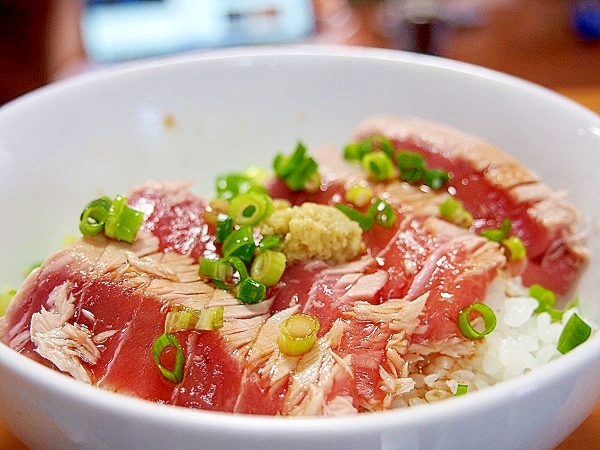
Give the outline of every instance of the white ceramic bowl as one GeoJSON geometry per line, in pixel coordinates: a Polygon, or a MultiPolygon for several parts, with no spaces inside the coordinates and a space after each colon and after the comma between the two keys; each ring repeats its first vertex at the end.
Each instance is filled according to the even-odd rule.
{"type": "MultiPolygon", "coordinates": [[[[372,112],[417,116],[444,122],[481,136],[512,152],[554,188],[568,190],[570,200],[583,211],[590,226],[593,260],[578,289],[585,313],[596,321],[600,315],[600,270],[596,227],[599,217],[600,117],[543,88],[484,69],[431,57],[377,49],[293,47],[237,49],[137,63],[101,70],[41,89],[0,109],[0,209],[4,218],[0,223],[0,273],[3,281],[16,284],[23,268],[58,247],[66,234],[77,232],[72,218],[78,216],[81,205],[100,192],[119,193],[149,178],[197,180],[198,191],[210,193],[215,174],[240,169],[254,162],[267,164],[276,151],[291,149],[299,138],[310,146],[345,143],[355,125],[372,112]]],[[[416,448],[553,448],[582,422],[600,399],[600,334],[568,354],[529,375],[466,396],[407,410],[340,418],[287,419],[228,415],[161,406],[92,388],[41,366],[0,345],[0,413],[17,435],[32,448],[275,448],[411,449],[416,448]]]]}

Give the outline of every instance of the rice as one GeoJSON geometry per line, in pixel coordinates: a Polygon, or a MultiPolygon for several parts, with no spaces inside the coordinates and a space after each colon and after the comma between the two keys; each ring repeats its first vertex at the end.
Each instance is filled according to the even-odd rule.
{"type": "MultiPolygon", "coordinates": [[[[480,390],[498,383],[527,373],[561,356],[557,346],[562,329],[573,313],[581,315],[576,306],[565,311],[561,322],[552,322],[549,312],[533,313],[538,306],[538,301],[528,295],[528,289],[521,284],[519,278],[507,278],[499,277],[489,286],[485,303],[492,308],[496,315],[497,325],[493,332],[473,344],[472,351],[457,358],[444,355],[444,350],[425,355],[420,348],[412,346],[406,358],[410,367],[409,372],[415,383],[415,388],[394,402],[395,407],[413,406],[455,396],[459,384],[468,386],[468,392],[480,390]]],[[[582,317],[594,332],[598,327],[588,319],[582,317]]]]}

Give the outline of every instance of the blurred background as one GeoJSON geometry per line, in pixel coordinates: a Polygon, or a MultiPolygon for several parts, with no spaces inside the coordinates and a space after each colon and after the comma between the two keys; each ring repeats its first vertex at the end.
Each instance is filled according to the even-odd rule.
{"type": "Polygon", "coordinates": [[[299,43],[341,44],[391,48],[432,54],[480,65],[518,76],[557,90],[600,84],[600,0],[120,0],[0,0],[0,104],[50,82],[104,65],[137,59],[184,52],[199,52],[224,46],[299,43]]]}

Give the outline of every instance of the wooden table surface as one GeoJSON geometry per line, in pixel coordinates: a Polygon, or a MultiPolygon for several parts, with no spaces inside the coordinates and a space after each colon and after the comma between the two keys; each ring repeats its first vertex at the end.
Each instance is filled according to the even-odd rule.
{"type": "MultiPolygon", "coordinates": [[[[558,447],[558,450],[570,450],[591,449],[600,448],[600,405],[599,404],[588,419],[568,438],[558,447]]],[[[596,86],[564,88],[559,89],[558,92],[576,101],[600,114],[600,85],[596,86]]],[[[3,423],[2,417],[0,417],[0,450],[19,450],[26,449],[23,443],[8,430],[3,423]]]]}

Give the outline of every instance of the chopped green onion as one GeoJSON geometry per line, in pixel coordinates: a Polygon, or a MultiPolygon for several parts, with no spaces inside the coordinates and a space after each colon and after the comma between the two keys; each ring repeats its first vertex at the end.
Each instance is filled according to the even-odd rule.
{"type": "Polygon", "coordinates": [[[272,234],[274,235],[269,235],[263,236],[259,242],[258,246],[259,250],[264,251],[262,250],[274,249],[278,247],[280,245],[281,241],[281,236],[277,234],[272,234]]]}
{"type": "Polygon", "coordinates": [[[423,181],[424,184],[434,190],[440,190],[448,181],[450,177],[449,172],[439,169],[429,169],[426,164],[424,157],[420,153],[409,151],[403,151],[396,154],[396,159],[401,180],[413,184],[423,181]]]}
{"type": "Polygon", "coordinates": [[[395,151],[394,145],[392,143],[387,137],[380,135],[371,136],[371,147],[384,153],[392,158],[395,151]]]}
{"type": "Polygon", "coordinates": [[[173,383],[179,383],[183,378],[183,372],[185,360],[185,356],[179,342],[175,336],[168,333],[164,333],[155,339],[152,349],[153,358],[157,367],[163,376],[173,383]],[[176,356],[174,366],[171,371],[162,364],[162,354],[168,347],[173,347],[176,352],[176,356]]]}
{"type": "Polygon", "coordinates": [[[289,317],[280,324],[280,333],[278,341],[278,346],[281,352],[289,356],[299,356],[305,354],[312,348],[316,341],[318,331],[320,327],[318,319],[312,315],[300,313],[289,317]]]}
{"type": "Polygon", "coordinates": [[[534,311],[535,314],[539,314],[545,312],[549,314],[552,321],[557,322],[561,321],[563,316],[564,312],[557,309],[555,307],[557,300],[556,296],[554,292],[538,284],[534,284],[529,287],[528,292],[529,296],[537,300],[539,304],[537,308],[534,311]]]}
{"type": "Polygon", "coordinates": [[[438,190],[442,188],[448,182],[449,178],[449,172],[438,169],[429,169],[424,172],[423,175],[424,184],[434,190],[438,190]]]}
{"type": "Polygon", "coordinates": [[[284,253],[278,251],[268,250],[264,250],[256,256],[252,262],[250,270],[250,275],[252,278],[268,287],[273,286],[278,283],[286,268],[286,257],[284,253]]]}
{"type": "Polygon", "coordinates": [[[369,176],[378,181],[385,181],[394,178],[395,174],[393,163],[390,157],[386,153],[380,152],[374,152],[365,155],[361,161],[362,166],[369,176]]]}
{"type": "Polygon", "coordinates": [[[307,158],[303,160],[295,171],[285,179],[286,183],[290,189],[295,190],[293,191],[305,190],[313,192],[320,186],[320,178],[318,175],[318,166],[315,160],[311,158],[307,158]]]}
{"type": "Polygon", "coordinates": [[[285,179],[291,175],[300,165],[306,156],[306,147],[300,142],[298,142],[297,146],[290,156],[286,156],[281,153],[277,154],[273,162],[273,166],[276,174],[279,178],[285,179]]]}
{"type": "Polygon", "coordinates": [[[1,293],[0,294],[0,318],[4,315],[9,304],[16,293],[16,289],[7,289],[7,290],[1,293]]]}
{"type": "Polygon", "coordinates": [[[234,274],[234,270],[232,265],[224,259],[211,259],[203,257],[199,259],[199,274],[215,279],[223,281],[232,279],[234,274]]]}
{"type": "Polygon", "coordinates": [[[367,154],[373,150],[371,148],[364,139],[363,141],[355,142],[347,144],[344,148],[343,155],[345,160],[356,161],[361,161],[363,157],[367,154]]]}
{"type": "Polygon", "coordinates": [[[371,229],[374,222],[374,217],[366,215],[359,211],[353,208],[346,205],[340,204],[336,204],[335,207],[346,215],[350,219],[357,222],[361,228],[366,231],[371,229]]]}
{"type": "Polygon", "coordinates": [[[230,290],[236,287],[240,281],[248,277],[248,272],[245,264],[239,257],[231,256],[215,260],[207,258],[200,258],[199,265],[199,274],[210,277],[217,286],[222,289],[230,290]]]}
{"type": "Polygon", "coordinates": [[[248,176],[241,174],[237,174],[229,174],[218,176],[216,182],[217,197],[226,199],[228,200],[242,193],[246,192],[254,185],[252,181],[248,176]]]}
{"type": "Polygon", "coordinates": [[[131,243],[135,240],[135,237],[142,224],[144,218],[143,213],[127,206],[127,198],[119,195],[116,195],[113,201],[105,221],[104,228],[104,232],[107,237],[131,243]]]}
{"type": "Polygon", "coordinates": [[[439,209],[441,217],[445,220],[465,228],[469,228],[473,222],[473,217],[464,207],[460,202],[453,197],[448,197],[445,201],[441,203],[439,209]]]}
{"type": "Polygon", "coordinates": [[[285,181],[287,186],[294,191],[303,190],[314,191],[319,188],[321,180],[318,171],[318,166],[315,160],[307,155],[307,149],[300,141],[291,155],[287,156],[280,153],[275,158],[273,162],[273,166],[277,177],[285,181]]]}
{"type": "Polygon", "coordinates": [[[253,256],[256,246],[254,242],[253,231],[250,226],[243,226],[238,229],[231,232],[224,241],[222,245],[222,252],[225,257],[234,256],[238,257],[247,264],[249,264],[253,256]]]}
{"type": "Polygon", "coordinates": [[[591,327],[586,323],[575,313],[568,320],[563,329],[559,338],[557,348],[560,353],[565,354],[587,340],[591,334],[591,327]]]}
{"type": "Polygon", "coordinates": [[[257,187],[262,186],[269,177],[270,173],[266,168],[256,165],[251,165],[245,169],[241,174],[246,177],[251,183],[253,187],[257,187]]]}
{"type": "Polygon", "coordinates": [[[373,152],[382,152],[386,154],[391,158],[394,152],[394,147],[391,141],[387,137],[379,135],[373,135],[365,138],[360,141],[347,144],[344,148],[344,159],[355,161],[360,161],[367,155],[373,152]]]}
{"type": "Polygon", "coordinates": [[[233,231],[233,219],[228,215],[223,213],[219,213],[217,217],[216,234],[216,243],[223,243],[229,234],[233,231]]]}
{"type": "Polygon", "coordinates": [[[459,396],[467,394],[468,390],[468,385],[464,384],[458,384],[456,389],[455,396],[459,396]]]}
{"type": "Polygon", "coordinates": [[[212,331],[223,327],[223,316],[224,306],[213,306],[201,310],[197,310],[189,308],[168,312],[165,321],[165,333],[170,333],[178,331],[193,330],[212,331]]]}
{"type": "Polygon", "coordinates": [[[491,241],[500,243],[509,236],[512,227],[510,219],[504,219],[498,228],[492,229],[494,228],[484,229],[481,231],[481,235],[491,241]]]}
{"type": "Polygon", "coordinates": [[[390,227],[394,224],[396,220],[396,216],[395,212],[391,206],[385,200],[377,199],[370,205],[367,211],[367,215],[373,218],[376,223],[385,227],[390,227]]]}
{"type": "Polygon", "coordinates": [[[136,210],[127,206],[127,198],[119,195],[117,195],[112,201],[107,197],[102,197],[93,201],[88,204],[80,216],[80,221],[79,228],[83,235],[94,235],[100,233],[103,229],[105,234],[108,238],[115,239],[131,243],[135,240],[136,235],[143,222],[144,217],[142,212],[136,210]]]}
{"type": "Polygon", "coordinates": [[[491,332],[496,327],[496,316],[492,309],[487,305],[480,303],[473,303],[460,311],[458,318],[458,327],[462,334],[467,338],[473,340],[482,338],[491,332]],[[481,331],[475,329],[471,322],[470,317],[471,312],[476,312],[483,319],[484,325],[484,329],[481,331]]]}
{"type": "Polygon", "coordinates": [[[346,192],[345,196],[348,201],[354,205],[358,207],[363,207],[369,204],[373,197],[373,191],[369,187],[357,185],[349,188],[346,192]]]}
{"type": "Polygon", "coordinates": [[[510,261],[523,260],[526,256],[526,250],[525,246],[523,242],[519,237],[515,236],[511,236],[504,239],[502,242],[503,247],[505,248],[508,256],[508,260],[510,261]]]}
{"type": "Polygon", "coordinates": [[[421,180],[426,169],[426,165],[423,156],[416,152],[402,151],[397,154],[396,157],[397,164],[400,172],[400,179],[409,183],[416,183],[421,180]]]}
{"type": "Polygon", "coordinates": [[[251,191],[234,197],[230,201],[229,214],[235,223],[242,225],[256,225],[268,215],[272,209],[272,200],[268,195],[261,193],[251,191]]]}
{"type": "Polygon", "coordinates": [[[237,289],[236,296],[242,303],[247,304],[251,304],[258,303],[264,300],[266,293],[266,286],[262,283],[256,280],[251,277],[246,277],[237,285],[237,289]]]}
{"type": "Polygon", "coordinates": [[[99,234],[104,228],[105,222],[111,207],[112,201],[107,197],[103,197],[96,199],[87,204],[80,216],[80,221],[79,228],[82,234],[86,236],[99,234]]]}

